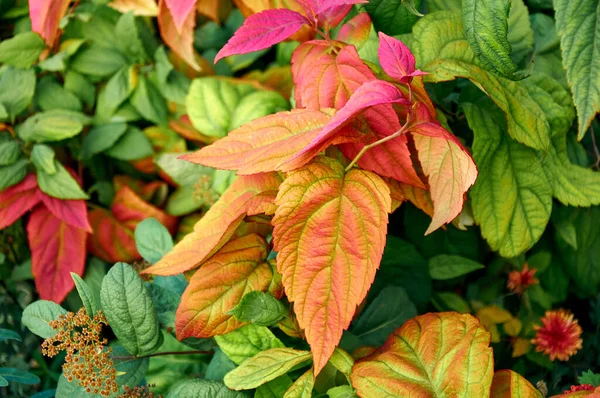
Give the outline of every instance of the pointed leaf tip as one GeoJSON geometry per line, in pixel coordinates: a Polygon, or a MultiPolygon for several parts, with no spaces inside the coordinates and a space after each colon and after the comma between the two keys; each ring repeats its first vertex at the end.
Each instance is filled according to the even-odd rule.
{"type": "Polygon", "coordinates": [[[416,62],[414,56],[408,47],[401,41],[382,32],[379,32],[380,45],[378,51],[378,56],[382,67],[387,74],[403,83],[410,83],[414,76],[426,75],[427,73],[415,69],[416,62]]]}

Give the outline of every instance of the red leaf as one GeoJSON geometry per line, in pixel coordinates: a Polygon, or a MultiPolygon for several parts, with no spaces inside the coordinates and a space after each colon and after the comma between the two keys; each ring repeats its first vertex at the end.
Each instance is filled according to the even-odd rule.
{"type": "Polygon", "coordinates": [[[46,207],[53,215],[69,225],[83,230],[91,234],[92,229],[88,221],[88,215],[86,202],[83,200],[64,200],[51,197],[38,189],[37,194],[43,202],[46,207]]]}
{"type": "Polygon", "coordinates": [[[29,0],[29,12],[31,21],[32,31],[38,33],[45,41],[50,48],[53,45],[59,26],[60,21],[65,14],[71,0],[29,0]]]}
{"type": "Polygon", "coordinates": [[[134,232],[118,221],[114,217],[108,210],[102,209],[95,209],[89,212],[89,219],[94,231],[88,238],[88,249],[91,254],[109,263],[124,262],[131,262],[141,258],[136,248],[134,236],[134,232]]]}
{"type": "Polygon", "coordinates": [[[0,230],[12,224],[42,200],[36,193],[38,191],[37,182],[35,175],[29,173],[23,181],[0,192],[0,230]]]}
{"type": "Polygon", "coordinates": [[[180,30],[178,30],[169,9],[166,4],[166,0],[159,0],[158,23],[162,38],[169,47],[174,52],[189,65],[197,71],[201,69],[196,60],[196,55],[193,46],[193,37],[196,20],[194,12],[190,12],[184,22],[180,30]]]}
{"type": "Polygon", "coordinates": [[[372,23],[371,19],[368,13],[364,12],[355,16],[342,26],[337,37],[337,40],[353,45],[359,48],[368,40],[372,23]]]}
{"type": "Polygon", "coordinates": [[[116,219],[131,230],[134,231],[138,223],[149,217],[156,218],[162,224],[172,233],[174,233],[177,225],[177,218],[169,215],[146,202],[131,189],[125,185],[116,194],[111,207],[111,210],[116,219]]]}
{"type": "Polygon", "coordinates": [[[391,77],[397,79],[403,83],[410,83],[414,76],[426,75],[427,73],[419,70],[415,70],[415,59],[409,48],[399,40],[389,36],[382,32],[379,32],[380,44],[378,51],[378,56],[383,70],[391,77]]]}
{"type": "Polygon", "coordinates": [[[368,0],[321,0],[318,6],[317,13],[320,14],[327,10],[331,9],[333,7],[337,7],[345,5],[364,4],[368,3],[368,0]]]}
{"type": "Polygon", "coordinates": [[[196,4],[196,0],[165,0],[166,5],[168,8],[175,27],[180,36],[182,35],[182,31],[185,24],[191,13],[195,14],[194,8],[196,4]]]}
{"type": "Polygon", "coordinates": [[[45,207],[40,206],[33,211],[27,227],[29,244],[32,255],[32,273],[34,277],[37,290],[41,299],[54,301],[58,303],[62,302],[75,285],[69,273],[74,272],[80,276],[84,273],[86,252],[86,231],[69,225],[57,218],[45,207]]]}
{"type": "Polygon", "coordinates": [[[245,20],[243,25],[236,31],[234,35],[228,42],[219,52],[215,58],[215,63],[222,58],[230,55],[247,53],[260,50],[265,49],[288,38],[301,29],[303,25],[309,23],[308,19],[297,12],[286,9],[277,9],[273,10],[266,10],[259,13],[251,15],[245,20]]]}

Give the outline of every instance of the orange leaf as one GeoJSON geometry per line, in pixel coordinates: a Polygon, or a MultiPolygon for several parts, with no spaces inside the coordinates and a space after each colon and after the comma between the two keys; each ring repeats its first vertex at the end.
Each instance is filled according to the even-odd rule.
{"type": "Polygon", "coordinates": [[[122,13],[126,13],[132,11],[134,15],[143,16],[156,16],[158,12],[158,8],[156,4],[155,0],[114,0],[107,5],[117,10],[122,13]]]}
{"type": "Polygon", "coordinates": [[[37,194],[38,188],[36,176],[32,174],[28,174],[23,181],[0,192],[0,230],[12,224],[41,201],[41,196],[37,194]]]}
{"type": "Polygon", "coordinates": [[[391,196],[394,204],[392,207],[394,210],[399,207],[402,202],[407,200],[414,204],[418,208],[431,217],[433,214],[433,204],[429,193],[427,190],[406,184],[393,179],[386,179],[391,192],[391,196]]]}
{"type": "Polygon", "coordinates": [[[193,269],[205,261],[228,241],[243,221],[246,215],[254,215],[263,213],[273,214],[275,210],[274,200],[282,178],[276,173],[265,173],[248,176],[241,176],[236,179],[219,199],[200,220],[194,227],[194,231],[183,239],[167,254],[157,263],[143,272],[159,275],[173,275],[193,269]]]}
{"type": "Polygon", "coordinates": [[[273,235],[278,269],[283,276],[283,284],[289,300],[293,302],[299,324],[304,329],[314,357],[315,374],[319,373],[330,357],[339,341],[343,331],[348,328],[356,308],[366,296],[380,262],[384,246],[391,200],[388,186],[376,174],[356,168],[345,174],[343,165],[332,158],[318,157],[303,168],[291,173],[281,186],[276,201],[278,207],[272,222],[274,229],[273,235]]]}
{"type": "Polygon", "coordinates": [[[36,287],[41,299],[54,301],[58,303],[62,302],[74,286],[70,271],[82,276],[84,271],[86,254],[86,237],[87,233],[83,230],[69,225],[59,219],[43,206],[39,206],[32,213],[27,227],[29,246],[31,251],[32,273],[34,277],[36,287]]]}
{"type": "Polygon", "coordinates": [[[488,395],[493,378],[493,352],[489,346],[490,334],[480,325],[478,320],[467,314],[460,314],[453,312],[430,313],[413,318],[391,334],[382,347],[373,354],[355,363],[350,376],[352,384],[361,398],[378,398],[384,396],[424,398],[435,397],[484,397],[488,395]]]}
{"type": "Polygon", "coordinates": [[[116,194],[111,207],[112,212],[117,220],[131,230],[134,231],[138,223],[149,217],[156,218],[162,224],[173,234],[177,225],[177,218],[169,215],[146,202],[131,189],[125,185],[116,194]]]}
{"type": "Polygon", "coordinates": [[[196,7],[198,13],[204,15],[213,21],[219,24],[219,12],[220,0],[198,0],[196,7]]]}
{"type": "Polygon", "coordinates": [[[181,340],[188,337],[194,337],[205,338],[228,333],[244,325],[241,321],[225,313],[235,307],[246,293],[253,291],[267,291],[273,278],[273,271],[270,265],[265,261],[268,254],[267,242],[259,235],[251,234],[229,242],[196,271],[183,295],[176,316],[177,338],[181,340]]]}
{"type": "Polygon", "coordinates": [[[88,236],[88,249],[91,254],[109,263],[124,262],[131,262],[141,258],[137,251],[133,234],[133,231],[122,224],[107,210],[103,209],[94,209],[88,213],[89,220],[94,232],[88,236]]]}
{"type": "Polygon", "coordinates": [[[542,394],[527,380],[512,370],[500,370],[494,373],[490,394],[490,398],[543,398],[542,394]]]}
{"type": "Polygon", "coordinates": [[[185,19],[181,28],[181,35],[177,29],[172,16],[166,4],[166,0],[159,0],[158,20],[161,36],[167,45],[181,58],[189,65],[197,71],[201,69],[195,58],[196,56],[193,46],[194,34],[194,29],[196,21],[195,12],[190,12],[185,19]]]}
{"type": "Polygon", "coordinates": [[[65,14],[71,0],[29,0],[29,11],[32,31],[38,33],[50,48],[53,44],[59,28],[60,21],[65,14]]]}

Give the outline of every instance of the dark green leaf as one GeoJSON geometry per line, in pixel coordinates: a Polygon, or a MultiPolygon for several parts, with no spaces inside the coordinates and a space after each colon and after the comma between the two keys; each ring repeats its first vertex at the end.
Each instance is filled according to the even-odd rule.
{"type": "Polygon", "coordinates": [[[11,330],[7,329],[0,328],[0,342],[6,341],[9,340],[15,340],[21,342],[22,340],[19,334],[11,330]]]}
{"type": "Polygon", "coordinates": [[[96,313],[99,309],[99,304],[96,297],[92,291],[90,287],[80,276],[73,272],[70,272],[71,276],[75,284],[75,286],[83,304],[90,318],[93,318],[96,313]]]}
{"type": "MultiPolygon", "coordinates": [[[[389,35],[397,35],[411,32],[412,27],[419,18],[403,5],[403,0],[372,0],[364,7],[371,17],[376,30],[381,31],[389,35]]],[[[421,0],[415,0],[413,3],[418,10],[421,4],[421,0]]]]}
{"type": "Polygon", "coordinates": [[[30,69],[26,70],[9,67],[0,75],[0,102],[5,108],[11,119],[13,119],[28,107],[31,103],[35,92],[36,80],[34,71],[30,69]]]}
{"type": "Polygon", "coordinates": [[[118,71],[107,83],[105,87],[99,93],[96,107],[95,122],[97,124],[110,122],[112,117],[120,106],[127,100],[134,90],[137,72],[132,68],[123,68],[118,71]]]}
{"type": "Polygon", "coordinates": [[[36,104],[44,111],[48,111],[56,109],[60,109],[76,111],[81,111],[82,107],[81,102],[77,96],[62,86],[52,78],[41,78],[36,87],[35,100],[36,104]]]}
{"type": "Polygon", "coordinates": [[[102,152],[110,148],[124,135],[127,130],[127,124],[123,123],[109,123],[93,127],[88,133],[83,141],[82,158],[85,160],[90,158],[94,155],[102,152]]]}
{"type": "Polygon", "coordinates": [[[180,303],[181,296],[178,295],[165,288],[159,286],[153,283],[147,283],[146,285],[158,316],[159,323],[166,328],[175,329],[175,325],[176,311],[180,303]]]}
{"type": "Polygon", "coordinates": [[[205,378],[208,380],[222,381],[227,373],[237,367],[237,366],[233,361],[229,359],[225,353],[220,349],[216,348],[215,352],[207,368],[205,378]]]}
{"type": "Polygon", "coordinates": [[[90,107],[94,105],[95,101],[95,97],[96,91],[95,86],[86,80],[84,76],[74,71],[70,70],[65,74],[64,81],[64,87],[71,92],[78,96],[79,100],[80,99],[90,107]]]}
{"type": "Polygon", "coordinates": [[[147,57],[145,50],[138,31],[138,27],[136,23],[136,17],[130,12],[125,14],[121,15],[115,27],[116,44],[119,50],[124,54],[128,56],[133,63],[143,63],[147,57]]]}
{"type": "Polygon", "coordinates": [[[100,78],[111,76],[120,69],[127,65],[127,61],[120,52],[92,44],[92,45],[77,52],[75,56],[71,58],[70,66],[73,70],[84,75],[100,78]]]}
{"type": "Polygon", "coordinates": [[[22,324],[28,328],[31,332],[44,339],[52,337],[56,334],[56,330],[49,326],[49,322],[58,319],[59,315],[63,315],[67,313],[67,311],[59,305],[53,302],[44,300],[38,300],[25,308],[22,315],[22,324]]]}
{"type": "Polygon", "coordinates": [[[257,291],[246,293],[240,302],[226,314],[234,315],[239,321],[252,323],[259,326],[272,326],[276,324],[285,317],[288,311],[282,303],[268,293],[257,291]]]}
{"type": "Polygon", "coordinates": [[[128,126],[128,128],[124,135],[108,150],[105,153],[109,156],[122,160],[134,160],[153,155],[153,149],[149,140],[143,132],[136,127],[128,126]]]}
{"type": "Polygon", "coordinates": [[[165,99],[154,85],[142,76],[140,76],[135,90],[131,98],[130,102],[144,118],[158,125],[163,125],[167,123],[167,105],[165,99]]]}
{"type": "Polygon", "coordinates": [[[439,280],[443,280],[455,278],[485,267],[481,264],[461,256],[451,255],[439,255],[429,259],[429,272],[432,279],[439,280]]]}
{"type": "Polygon", "coordinates": [[[586,371],[584,371],[581,376],[579,376],[578,380],[579,384],[583,385],[584,384],[589,384],[595,387],[596,387],[600,386],[600,374],[596,374],[590,370],[586,371]]]}
{"type": "Polygon", "coordinates": [[[17,127],[17,133],[19,137],[25,141],[32,142],[50,142],[63,140],[77,135],[82,131],[84,126],[90,123],[90,119],[82,113],[57,109],[49,111],[37,113],[30,117],[22,124],[17,127]]]}
{"type": "Polygon", "coordinates": [[[10,381],[25,384],[31,385],[40,383],[41,381],[38,376],[20,369],[12,368],[0,368],[0,377],[10,382],[10,381]]]}
{"type": "Polygon", "coordinates": [[[135,230],[135,238],[137,250],[144,259],[153,265],[160,260],[165,254],[172,250],[173,246],[173,240],[168,230],[159,221],[154,218],[147,218],[138,224],[135,230]]]}
{"type": "Polygon", "coordinates": [[[6,166],[14,164],[21,156],[21,147],[19,143],[11,140],[11,141],[0,142],[0,166],[6,166]]]}
{"type": "Polygon", "coordinates": [[[221,398],[244,398],[248,396],[242,392],[229,390],[222,382],[197,379],[190,380],[185,380],[178,383],[172,387],[166,397],[167,398],[178,398],[182,397],[191,398],[204,398],[208,397],[221,398]]]}

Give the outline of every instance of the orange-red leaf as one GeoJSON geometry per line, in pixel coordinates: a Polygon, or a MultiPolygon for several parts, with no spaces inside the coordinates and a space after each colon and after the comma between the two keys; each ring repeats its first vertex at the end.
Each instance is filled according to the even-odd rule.
{"type": "Polygon", "coordinates": [[[282,183],[276,201],[278,207],[273,220],[274,230],[273,234],[279,272],[283,275],[283,283],[286,294],[292,303],[300,325],[305,331],[314,358],[315,374],[319,373],[333,352],[341,337],[343,330],[347,329],[357,307],[364,298],[373,280],[381,259],[385,241],[389,211],[391,207],[390,191],[384,181],[374,173],[357,169],[345,173],[343,165],[331,158],[319,157],[305,167],[289,174],[288,178],[282,183]]]}
{"type": "Polygon", "coordinates": [[[32,256],[32,271],[35,281],[36,287],[41,299],[54,301],[58,303],[62,302],[75,285],[69,273],[74,272],[81,276],[85,268],[86,246],[86,232],[80,229],[67,224],[55,216],[43,206],[39,206],[32,213],[27,228],[29,244],[32,256]]]}
{"type": "Polygon", "coordinates": [[[361,398],[378,398],[383,396],[424,398],[435,397],[486,397],[489,393],[493,375],[493,352],[489,346],[490,334],[480,325],[478,320],[470,315],[447,312],[445,313],[431,313],[413,318],[391,334],[383,346],[373,354],[355,363],[350,376],[352,384],[361,398]]]}
{"type": "Polygon", "coordinates": [[[253,291],[267,291],[273,278],[273,271],[270,265],[265,261],[268,255],[267,242],[259,235],[251,234],[229,242],[196,271],[183,295],[176,316],[177,336],[179,340],[189,337],[195,337],[206,338],[227,333],[241,327],[244,323],[225,313],[235,307],[246,293],[253,291]]]}
{"type": "Polygon", "coordinates": [[[44,40],[48,46],[52,46],[59,28],[60,21],[65,14],[71,0],[29,0],[29,11],[32,31],[38,33],[44,40]]]}
{"type": "Polygon", "coordinates": [[[143,272],[159,275],[173,275],[187,271],[199,265],[225,244],[231,237],[246,215],[254,215],[263,213],[273,214],[275,210],[274,200],[282,177],[275,173],[264,173],[254,175],[238,177],[206,214],[194,227],[194,231],[179,242],[176,246],[157,263],[143,272]]]}
{"type": "Polygon", "coordinates": [[[180,30],[178,30],[170,11],[166,4],[166,0],[159,0],[158,22],[162,38],[169,47],[174,52],[195,70],[199,71],[200,67],[195,58],[196,56],[193,46],[194,34],[194,29],[196,21],[195,15],[195,11],[189,12],[183,23],[180,30]]]}
{"type": "Polygon", "coordinates": [[[418,208],[428,215],[433,217],[433,205],[430,194],[427,190],[413,186],[391,179],[386,179],[386,181],[389,185],[393,202],[392,211],[399,207],[401,203],[407,200],[414,204],[418,208]]]}
{"type": "Polygon", "coordinates": [[[111,211],[117,220],[131,230],[134,231],[138,223],[149,217],[155,218],[162,224],[173,234],[177,225],[177,218],[169,215],[157,208],[144,201],[141,197],[128,187],[124,186],[116,194],[111,207],[111,211]]]}
{"type": "Polygon", "coordinates": [[[65,200],[52,197],[39,190],[36,192],[48,210],[56,217],[70,226],[81,229],[91,234],[92,229],[88,221],[88,215],[86,202],[83,200],[65,200]]]}
{"type": "Polygon", "coordinates": [[[512,370],[500,370],[494,373],[490,394],[490,398],[543,398],[542,394],[527,380],[512,370]]]}
{"type": "Polygon", "coordinates": [[[12,224],[41,201],[41,197],[37,195],[38,187],[35,175],[29,173],[23,181],[0,192],[0,230],[12,224]]]}

